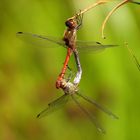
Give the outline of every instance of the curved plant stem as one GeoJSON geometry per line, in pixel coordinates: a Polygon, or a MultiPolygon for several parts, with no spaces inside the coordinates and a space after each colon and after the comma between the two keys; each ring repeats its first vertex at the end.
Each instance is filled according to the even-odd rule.
{"type": "Polygon", "coordinates": [[[104,4],[110,1],[108,0],[101,0],[97,1],[97,2],[92,4],[86,8],[82,10],[79,10],[81,11],[72,17],[71,18],[71,19],[75,18],[80,15],[83,14],[93,8],[99,5],[104,4]]]}
{"type": "Polygon", "coordinates": [[[128,0],[124,0],[121,2],[110,11],[109,14],[108,14],[103,22],[101,29],[102,37],[103,38],[105,39],[104,33],[104,29],[107,22],[110,17],[118,8],[127,3],[131,1],[128,0]]]}

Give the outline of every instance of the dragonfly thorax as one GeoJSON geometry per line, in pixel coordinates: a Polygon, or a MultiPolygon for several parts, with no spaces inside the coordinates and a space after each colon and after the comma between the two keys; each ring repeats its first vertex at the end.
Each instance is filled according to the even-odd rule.
{"type": "Polygon", "coordinates": [[[66,95],[67,94],[73,94],[77,92],[78,90],[77,85],[75,85],[71,82],[68,82],[64,79],[63,78],[62,85],[63,83],[63,88],[62,88],[66,95]]]}

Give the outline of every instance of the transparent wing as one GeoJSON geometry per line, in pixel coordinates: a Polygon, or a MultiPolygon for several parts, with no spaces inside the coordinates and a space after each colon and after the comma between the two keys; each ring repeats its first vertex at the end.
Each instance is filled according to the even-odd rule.
{"type": "Polygon", "coordinates": [[[31,44],[38,47],[54,47],[56,43],[57,45],[58,43],[57,47],[61,45],[61,46],[65,47],[65,42],[61,39],[49,36],[44,36],[30,33],[24,32],[18,32],[16,33],[17,37],[18,37],[22,40],[31,44]]]}
{"type": "Polygon", "coordinates": [[[104,45],[99,42],[88,42],[77,40],[76,42],[76,46],[78,50],[78,51],[83,52],[96,52],[101,51],[107,48],[113,47],[117,47],[119,45],[104,45]]]}
{"type": "Polygon", "coordinates": [[[129,48],[127,42],[125,45],[129,53],[130,57],[132,57],[133,61],[137,67],[140,72],[140,63],[138,59],[134,54],[132,50],[132,49],[129,48]]]}
{"type": "Polygon", "coordinates": [[[37,118],[41,118],[57,110],[66,104],[69,98],[69,95],[68,94],[64,94],[64,95],[55,100],[48,104],[48,107],[42,111],[37,115],[37,118]]]}
{"type": "Polygon", "coordinates": [[[74,96],[75,95],[71,95],[71,96],[73,100],[78,106],[87,116],[92,122],[95,126],[99,132],[104,133],[105,133],[105,131],[98,122],[96,118],[92,113],[92,115],[80,104],[74,96]]]}
{"type": "Polygon", "coordinates": [[[136,65],[139,71],[140,71],[140,64],[136,56],[132,54],[132,55],[134,62],[136,65]]]}
{"type": "MultiPolygon", "coordinates": [[[[17,37],[18,37],[25,42],[27,42],[35,46],[40,47],[51,48],[52,47],[58,47],[58,45],[67,48],[67,46],[66,46],[64,41],[61,39],[49,36],[44,36],[30,33],[24,32],[17,32],[17,37]]],[[[104,45],[98,42],[93,42],[79,41],[80,40],[76,41],[76,46],[78,50],[78,51],[83,52],[95,52],[103,50],[110,47],[117,47],[117,45],[104,45]]]]}
{"type": "Polygon", "coordinates": [[[129,2],[140,5],[140,2],[130,0],[129,2]]]}
{"type": "Polygon", "coordinates": [[[75,94],[81,97],[88,102],[94,105],[99,109],[110,116],[115,119],[118,119],[118,117],[110,111],[99,104],[94,100],[89,98],[89,97],[86,96],[81,94],[82,93],[77,93],[75,94]]]}

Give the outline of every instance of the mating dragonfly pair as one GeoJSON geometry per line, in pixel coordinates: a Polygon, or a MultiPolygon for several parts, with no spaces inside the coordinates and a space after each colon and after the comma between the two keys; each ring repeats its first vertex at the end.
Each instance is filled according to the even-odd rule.
{"type": "Polygon", "coordinates": [[[65,30],[63,39],[57,39],[53,37],[47,37],[35,34],[28,33],[22,32],[18,32],[17,35],[22,38],[22,39],[31,41],[31,43],[36,44],[34,45],[42,44],[49,47],[51,47],[46,44],[49,43],[54,43],[64,47],[67,49],[67,53],[63,67],[60,74],[59,75],[56,82],[56,88],[60,88],[64,91],[64,95],[63,95],[57,99],[48,104],[48,107],[37,115],[38,119],[56,110],[62,106],[66,104],[70,97],[73,99],[73,100],[80,108],[89,118],[95,125],[98,131],[104,133],[106,132],[104,130],[97,121],[95,117],[95,116],[92,115],[80,104],[75,96],[79,96],[85,100],[86,101],[96,106],[97,108],[116,119],[118,119],[118,117],[112,113],[112,112],[98,104],[96,101],[80,93],[78,87],[82,74],[82,70],[78,54],[79,51],[96,51],[105,49],[111,47],[115,47],[118,45],[104,45],[98,42],[88,42],[80,41],[76,40],[76,34],[82,23],[82,16],[83,15],[79,14],[74,17],[67,20],[65,23],[67,27],[66,32],[65,30]],[[70,82],[71,78],[65,78],[65,75],[70,57],[73,53],[74,55],[77,68],[77,72],[73,82],[70,82]]]}

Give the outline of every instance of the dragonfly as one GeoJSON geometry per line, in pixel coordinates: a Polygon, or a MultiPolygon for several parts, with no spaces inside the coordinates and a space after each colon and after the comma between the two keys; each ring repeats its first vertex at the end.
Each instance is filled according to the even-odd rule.
{"type": "Polygon", "coordinates": [[[95,115],[92,114],[84,107],[82,105],[77,99],[77,97],[80,97],[87,102],[93,105],[97,108],[105,113],[115,119],[119,119],[117,118],[119,117],[114,114],[109,110],[104,107],[98,103],[93,99],[89,98],[91,97],[86,96],[79,92],[78,85],[79,84],[74,84],[72,81],[71,83],[69,78],[69,80],[65,78],[62,79],[63,87],[64,94],[60,97],[53,101],[49,103],[47,108],[40,112],[37,116],[37,118],[41,118],[61,108],[62,107],[71,99],[76,103],[81,110],[82,111],[86,114],[86,115],[91,121],[95,126],[100,133],[104,134],[106,133],[104,129],[97,120],[95,116],[95,115]]]}
{"type": "MultiPolygon", "coordinates": [[[[75,96],[78,96],[82,98],[88,102],[94,105],[102,111],[116,119],[118,119],[119,118],[110,111],[100,105],[94,100],[90,99],[90,98],[81,94],[78,90],[78,85],[79,85],[82,73],[82,70],[78,54],[78,52],[83,51],[83,52],[87,51],[91,51],[95,52],[98,51],[103,50],[110,47],[116,47],[116,45],[104,45],[98,42],[88,42],[76,40],[76,49],[74,50],[74,54],[77,68],[77,72],[78,71],[73,81],[74,82],[70,82],[70,78],[67,79],[63,76],[61,80],[61,88],[64,92],[64,94],[62,96],[48,104],[48,107],[44,110],[40,112],[37,116],[37,118],[42,118],[42,117],[50,114],[50,113],[55,111],[60,108],[68,102],[70,98],[77,104],[80,108],[89,118],[94,124],[99,132],[104,133],[105,133],[105,131],[97,121],[95,116],[90,114],[84,107],[80,104],[75,96]]],[[[49,43],[59,44],[58,45],[58,46],[62,46],[67,49],[68,49],[68,47],[65,43],[63,39],[54,38],[54,37],[43,36],[35,34],[22,32],[18,32],[17,35],[23,39],[26,40],[28,40],[35,45],[44,46],[45,46],[49,43]]],[[[68,67],[68,63],[66,63],[66,67],[68,67]]]]}
{"type": "MultiPolygon", "coordinates": [[[[87,51],[87,50],[92,51],[96,51],[105,49],[111,47],[115,47],[118,45],[104,45],[98,42],[90,42],[80,41],[76,39],[76,36],[77,30],[81,27],[82,23],[82,16],[81,14],[77,14],[77,15],[73,17],[66,20],[65,24],[67,27],[67,29],[65,30],[63,38],[61,39],[56,38],[52,37],[39,35],[25,32],[18,32],[17,35],[18,36],[22,39],[26,41],[28,41],[36,46],[50,46],[49,43],[52,43],[57,44],[66,48],[67,49],[67,53],[63,67],[60,74],[59,75],[56,82],[56,88],[60,88],[64,91],[64,95],[61,97],[50,103],[48,108],[39,113],[37,117],[39,118],[50,112],[54,111],[62,105],[66,103],[69,96],[70,94],[72,98],[85,113],[89,116],[90,116],[88,112],[83,108],[81,106],[75,98],[74,96],[76,92],[77,94],[77,95],[81,95],[81,97],[85,97],[80,94],[78,94],[78,84],[79,85],[82,74],[82,70],[79,58],[78,53],[80,50],[87,51]],[[71,81],[65,79],[65,76],[64,78],[67,69],[69,60],[73,52],[74,55],[77,68],[77,72],[73,82],[69,82],[71,81]]],[[[96,106],[105,112],[111,115],[111,114],[113,113],[109,112],[103,108],[96,104],[96,106]]],[[[97,130],[104,132],[102,128],[94,121],[95,126],[99,129],[97,130]]],[[[90,118],[94,120],[94,117],[88,117],[90,118]]],[[[113,116],[115,117],[115,115],[112,115],[113,116]]],[[[87,99],[86,96],[85,99],[87,99]]]]}
{"type": "MultiPolygon", "coordinates": [[[[55,47],[59,47],[61,46],[67,49],[67,52],[65,61],[61,72],[58,78],[58,81],[63,78],[64,75],[66,71],[69,60],[73,50],[67,46],[63,40],[63,39],[47,36],[37,35],[39,34],[34,34],[26,32],[19,32],[18,31],[17,36],[23,40],[27,41],[25,42],[30,41],[28,42],[36,46],[40,46],[48,48],[55,47]],[[57,44],[59,46],[54,46],[53,44],[57,44]]],[[[87,41],[89,42],[85,41],[76,40],[76,48],[78,51],[79,52],[97,52],[102,51],[108,48],[113,48],[119,46],[117,45],[104,45],[99,42],[87,41]]],[[[59,88],[58,84],[57,83],[56,87],[59,88]]]]}
{"type": "Polygon", "coordinates": [[[62,86],[61,80],[63,79],[66,72],[68,63],[72,54],[73,53],[77,53],[76,50],[81,51],[96,51],[105,49],[111,47],[115,47],[118,45],[104,45],[99,42],[89,42],[77,40],[77,35],[76,37],[77,31],[81,26],[82,24],[83,15],[78,13],[77,15],[73,17],[66,20],[65,24],[67,28],[64,32],[64,35],[62,39],[57,38],[48,36],[44,36],[30,33],[24,32],[17,32],[17,36],[26,41],[28,41],[32,44],[36,46],[40,46],[47,47],[54,46],[50,43],[58,44],[57,45],[65,47],[67,50],[67,52],[63,67],[60,74],[59,75],[56,81],[56,87],[57,89],[62,88],[63,84],[62,86]]]}
{"type": "Polygon", "coordinates": [[[82,74],[82,70],[79,58],[78,52],[76,49],[74,52],[75,62],[76,60],[77,71],[78,71],[75,76],[73,82],[70,82],[71,78],[71,75],[66,78],[61,79],[62,86],[61,89],[63,90],[64,94],[60,97],[53,101],[49,103],[47,108],[46,108],[37,115],[37,118],[41,118],[57,110],[62,107],[71,99],[76,103],[81,110],[82,111],[83,111],[95,126],[97,128],[98,132],[105,134],[105,130],[104,129],[97,120],[95,116],[96,115],[91,114],[86,108],[81,105],[81,104],[77,99],[77,97],[80,97],[89,103],[95,106],[102,111],[108,115],[115,119],[118,119],[118,117],[110,111],[104,107],[99,104],[94,100],[89,97],[86,96],[79,92],[78,85],[79,85],[82,74]]]}

